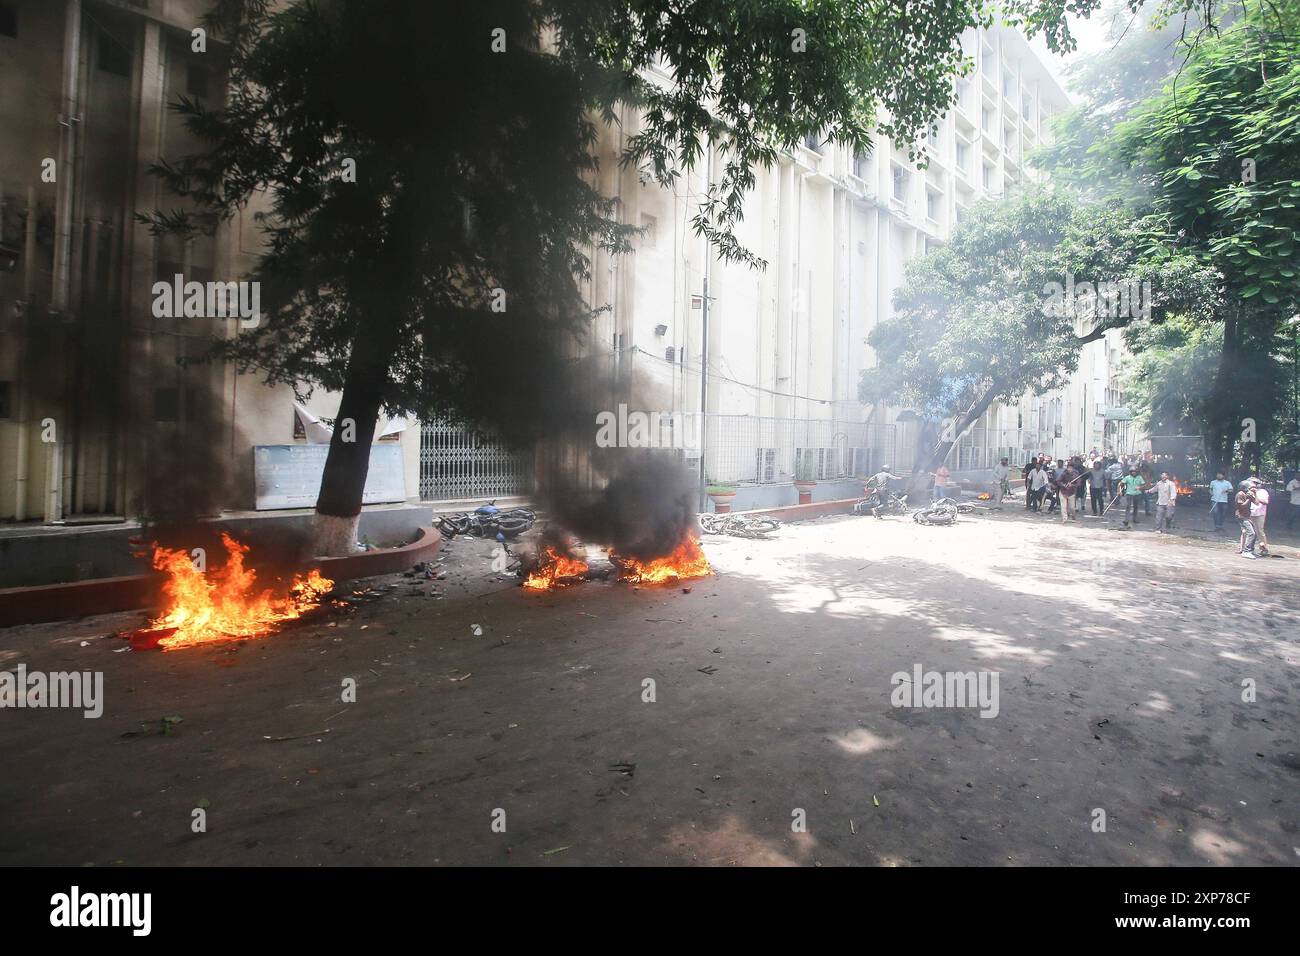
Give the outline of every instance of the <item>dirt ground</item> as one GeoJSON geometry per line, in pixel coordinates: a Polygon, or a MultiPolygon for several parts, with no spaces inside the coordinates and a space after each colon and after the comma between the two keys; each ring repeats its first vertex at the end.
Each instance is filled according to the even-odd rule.
{"type": "Polygon", "coordinates": [[[1108,520],[1066,526],[1013,508],[943,528],[844,516],[786,526],[770,541],[705,538],[717,575],[676,586],[636,588],[604,580],[537,595],[491,572],[491,544],[460,539],[446,547],[446,580],[379,578],[391,591],[353,612],[242,644],[177,652],[128,652],[109,633],[141,622],[130,614],[0,631],[0,669],[103,671],[106,710],[99,720],[66,710],[0,710],[0,864],[513,864],[898,865],[1299,864],[1300,552],[1275,545],[1279,560],[1243,561],[1228,543],[1114,530],[1108,520]],[[974,709],[892,707],[891,674],[923,670],[998,672],[999,713],[982,719],[974,709]],[[357,681],[356,703],[341,702],[343,679],[357,681]],[[206,811],[207,832],[191,832],[194,809],[206,811]],[[1255,681],[1256,702],[1243,702],[1243,680],[1255,681]],[[807,832],[791,830],[802,810],[807,832]]]}

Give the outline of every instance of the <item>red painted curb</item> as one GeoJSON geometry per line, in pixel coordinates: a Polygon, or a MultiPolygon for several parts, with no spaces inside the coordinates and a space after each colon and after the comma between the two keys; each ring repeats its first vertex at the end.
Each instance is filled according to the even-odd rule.
{"type": "MultiPolygon", "coordinates": [[[[158,601],[163,577],[156,573],[37,586],[0,589],[0,627],[63,620],[91,615],[150,607],[158,601]]],[[[423,527],[417,540],[398,548],[366,552],[348,556],[316,559],[309,566],[319,568],[324,577],[338,581],[402,571],[419,562],[429,560],[437,553],[442,541],[439,531],[423,527]]]]}
{"type": "Polygon", "coordinates": [[[739,515],[767,516],[786,521],[804,520],[829,514],[850,513],[858,498],[837,499],[800,505],[794,505],[764,509],[755,509],[731,513],[739,515]]]}

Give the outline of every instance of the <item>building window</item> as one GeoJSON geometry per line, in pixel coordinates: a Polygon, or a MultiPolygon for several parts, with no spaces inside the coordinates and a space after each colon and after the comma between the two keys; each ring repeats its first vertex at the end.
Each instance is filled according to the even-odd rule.
{"type": "Polygon", "coordinates": [[[821,154],[824,143],[819,133],[807,133],[804,138],[804,143],[805,147],[815,153],[821,154]]]}
{"type": "Polygon", "coordinates": [[[657,244],[657,218],[648,214],[642,213],[640,216],[640,226],[641,230],[640,243],[642,248],[656,248],[657,244]]]}
{"type": "Polygon", "coordinates": [[[9,381],[0,381],[0,419],[8,419],[12,418],[12,406],[11,401],[12,383],[9,381]]]}
{"type": "Polygon", "coordinates": [[[897,165],[892,166],[892,194],[895,199],[901,202],[906,202],[908,198],[909,184],[910,177],[908,171],[897,165]]]}
{"type": "Polygon", "coordinates": [[[195,64],[188,64],[186,74],[186,89],[188,94],[196,97],[207,98],[209,89],[209,71],[207,67],[195,64]]]}
{"type": "Polygon", "coordinates": [[[867,177],[867,169],[869,158],[866,154],[855,154],[853,162],[853,175],[860,179],[865,180],[867,177]]]}
{"type": "Polygon", "coordinates": [[[964,172],[969,172],[969,160],[970,148],[968,144],[959,141],[956,145],[956,164],[959,169],[964,172]]]}
{"type": "Polygon", "coordinates": [[[942,197],[941,193],[931,190],[927,190],[926,195],[926,214],[928,219],[934,222],[938,222],[940,215],[941,201],[942,197]]]}
{"type": "Polygon", "coordinates": [[[17,14],[15,9],[8,4],[0,3],[0,35],[17,38],[17,14]]]}
{"type": "Polygon", "coordinates": [[[994,112],[991,108],[986,107],[982,107],[981,112],[981,123],[982,129],[986,132],[991,132],[993,124],[994,112]]]}
{"type": "Polygon", "coordinates": [[[133,51],[130,44],[102,29],[98,32],[98,65],[100,70],[120,76],[129,77],[131,73],[133,51]]]}

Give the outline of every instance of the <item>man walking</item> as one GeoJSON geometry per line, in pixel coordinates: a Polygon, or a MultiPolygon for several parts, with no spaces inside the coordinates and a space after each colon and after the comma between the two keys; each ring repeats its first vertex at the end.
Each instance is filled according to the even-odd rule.
{"type": "Polygon", "coordinates": [[[1003,457],[998,464],[993,467],[992,474],[995,487],[994,492],[995,508],[999,510],[1003,509],[1003,501],[1009,493],[1009,479],[1010,471],[1008,458],[1003,457]]]}
{"type": "Polygon", "coordinates": [[[1034,512],[1041,512],[1043,498],[1048,482],[1045,466],[1039,461],[1034,466],[1029,475],[1028,484],[1029,491],[1028,495],[1034,512]]]}
{"type": "Polygon", "coordinates": [[[1079,477],[1076,490],[1075,512],[1076,520],[1081,517],[1083,508],[1086,503],[1088,488],[1088,468],[1085,464],[1082,456],[1075,456],[1072,462],[1074,468],[1079,477]]]}
{"type": "Polygon", "coordinates": [[[1211,501],[1211,514],[1216,532],[1223,532],[1228,506],[1228,497],[1233,485],[1225,479],[1224,473],[1221,471],[1216,473],[1215,479],[1210,483],[1211,501]]]}
{"type": "Polygon", "coordinates": [[[1123,529],[1128,530],[1130,525],[1138,523],[1138,509],[1143,499],[1143,493],[1144,483],[1138,472],[1138,468],[1135,464],[1130,466],[1129,474],[1120,481],[1120,491],[1124,498],[1124,512],[1123,529]]]}
{"type": "Polygon", "coordinates": [[[1113,460],[1107,469],[1107,488],[1109,499],[1112,500],[1119,495],[1119,485],[1124,475],[1125,469],[1123,464],[1118,460],[1113,460]]]}
{"type": "Polygon", "coordinates": [[[1159,480],[1155,486],[1157,498],[1157,508],[1155,533],[1164,534],[1169,526],[1174,499],[1177,493],[1177,486],[1171,481],[1167,472],[1162,472],[1159,480]]]}
{"type": "Polygon", "coordinates": [[[1251,507],[1251,518],[1255,528],[1257,539],[1256,554],[1261,557],[1269,556],[1268,542],[1266,532],[1266,523],[1270,494],[1264,482],[1257,477],[1249,479],[1253,487],[1253,503],[1251,507]]]}
{"type": "Polygon", "coordinates": [[[1250,559],[1255,559],[1256,531],[1251,516],[1251,509],[1254,503],[1254,491],[1249,481],[1242,481],[1235,497],[1235,515],[1239,522],[1241,530],[1239,554],[1250,559]]]}
{"type": "Polygon", "coordinates": [[[1144,483],[1144,491],[1142,497],[1142,501],[1145,515],[1150,516],[1150,492],[1153,486],[1152,481],[1154,469],[1149,452],[1146,452],[1138,466],[1138,472],[1144,483]]]}
{"type": "Polygon", "coordinates": [[[1097,459],[1092,462],[1092,466],[1088,473],[1088,482],[1093,516],[1100,516],[1104,514],[1105,506],[1105,495],[1106,473],[1101,461],[1097,459]]]}
{"type": "Polygon", "coordinates": [[[1077,520],[1078,516],[1076,505],[1076,493],[1082,481],[1082,477],[1075,469],[1073,462],[1065,466],[1063,470],[1058,473],[1057,480],[1058,497],[1061,511],[1061,520],[1063,524],[1072,518],[1077,520]]]}

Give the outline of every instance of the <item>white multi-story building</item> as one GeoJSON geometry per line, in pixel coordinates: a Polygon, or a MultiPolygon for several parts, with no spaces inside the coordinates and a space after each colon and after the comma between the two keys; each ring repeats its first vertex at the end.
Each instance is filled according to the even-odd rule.
{"type": "MultiPolygon", "coordinates": [[[[1019,32],[1001,27],[966,35],[964,45],[978,69],[958,83],[957,108],[938,122],[925,145],[927,168],[911,163],[906,146],[882,140],[868,156],[852,156],[847,148],[811,140],[759,174],[736,235],[745,246],[769,264],[765,270],[719,261],[689,224],[720,157],[707,157],[671,191],[616,162],[624,141],[637,130],[638,117],[629,110],[601,144],[602,190],[618,198],[623,220],[644,230],[633,256],[595,255],[590,301],[611,307],[595,324],[590,348],[658,383],[659,408],[691,415],[706,410],[708,427],[688,429],[687,458],[698,458],[703,445],[705,476],[712,481],[741,483],[750,504],[784,499],[794,476],[812,475],[825,485],[817,496],[828,498],[861,486],[856,477],[879,465],[910,468],[921,423],[905,408],[863,405],[857,397],[861,373],[876,361],[866,337],[892,310],[892,298],[909,260],[946,241],[956,223],[977,200],[1006,193],[1032,177],[1024,156],[1049,137],[1049,119],[1069,105],[1065,94],[1019,32]]],[[[1123,345],[1117,338],[1089,344],[1068,388],[991,409],[955,446],[948,464],[954,470],[988,469],[1003,454],[1015,460],[1035,451],[1061,455],[1104,448],[1105,408],[1118,405],[1116,369],[1123,345]]]]}

